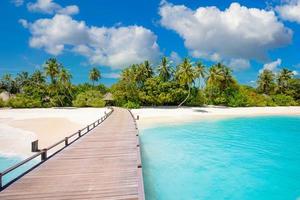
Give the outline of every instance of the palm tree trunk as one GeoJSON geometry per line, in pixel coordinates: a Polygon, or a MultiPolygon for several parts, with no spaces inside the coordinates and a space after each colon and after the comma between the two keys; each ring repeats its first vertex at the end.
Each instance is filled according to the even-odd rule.
{"type": "Polygon", "coordinates": [[[180,107],[186,102],[190,95],[191,91],[191,89],[189,85],[188,88],[189,86],[189,91],[187,97],[177,106],[180,107]]]}

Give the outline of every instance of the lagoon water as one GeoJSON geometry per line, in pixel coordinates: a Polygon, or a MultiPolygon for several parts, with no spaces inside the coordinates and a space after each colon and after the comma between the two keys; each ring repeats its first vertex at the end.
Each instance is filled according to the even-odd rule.
{"type": "MultiPolygon", "coordinates": [[[[22,166],[8,174],[3,177],[3,185],[5,185],[12,180],[20,175],[33,166],[39,162],[37,161],[39,160],[35,159],[22,166]]],[[[0,172],[2,172],[12,166],[22,161],[24,158],[19,157],[15,156],[1,156],[0,154],[0,172]]]]}
{"type": "Polygon", "coordinates": [[[144,179],[146,200],[213,200],[217,199],[244,200],[260,200],[264,199],[281,200],[300,200],[300,117],[289,117],[269,116],[267,117],[257,117],[208,120],[173,126],[165,126],[147,129],[143,130],[141,135],[144,179]]]}

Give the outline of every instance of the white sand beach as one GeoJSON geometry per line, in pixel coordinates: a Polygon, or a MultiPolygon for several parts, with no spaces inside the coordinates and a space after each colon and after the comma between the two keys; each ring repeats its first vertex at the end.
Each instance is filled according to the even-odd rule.
{"type": "Polygon", "coordinates": [[[31,142],[37,139],[39,140],[39,147],[44,148],[49,146],[69,135],[75,132],[98,119],[104,115],[106,108],[48,108],[44,109],[0,109],[0,154],[7,156],[27,156],[31,154],[31,142]]]}
{"type": "Polygon", "coordinates": [[[247,116],[273,115],[300,115],[300,106],[286,107],[251,107],[235,108],[212,106],[208,106],[206,107],[183,107],[179,108],[175,107],[164,107],[150,108],[152,107],[137,109],[133,109],[132,111],[135,116],[139,115],[138,126],[141,129],[149,128],[154,126],[158,126],[168,124],[175,124],[195,121],[203,119],[207,119],[212,118],[212,119],[232,117],[247,116]]]}

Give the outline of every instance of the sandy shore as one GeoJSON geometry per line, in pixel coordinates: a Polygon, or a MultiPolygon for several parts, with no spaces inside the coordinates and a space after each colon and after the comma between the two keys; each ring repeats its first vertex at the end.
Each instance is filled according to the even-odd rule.
{"type": "Polygon", "coordinates": [[[44,148],[49,146],[69,135],[75,132],[98,119],[104,115],[105,108],[64,108],[60,109],[52,108],[47,109],[4,109],[0,110],[0,155],[10,156],[14,155],[19,156],[27,156],[31,154],[31,142],[38,139],[40,148],[44,148]]]}
{"type": "Polygon", "coordinates": [[[195,121],[203,119],[212,119],[234,117],[250,116],[271,115],[296,115],[300,116],[300,106],[295,107],[255,107],[239,108],[217,107],[190,107],[188,108],[184,107],[180,108],[174,107],[149,108],[133,109],[132,111],[136,117],[137,114],[141,118],[137,121],[140,129],[149,128],[155,126],[175,124],[195,121]]]}

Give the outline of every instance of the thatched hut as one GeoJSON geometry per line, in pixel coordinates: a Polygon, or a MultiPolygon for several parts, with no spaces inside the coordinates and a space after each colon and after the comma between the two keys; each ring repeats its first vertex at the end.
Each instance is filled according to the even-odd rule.
{"type": "Polygon", "coordinates": [[[106,105],[110,106],[114,104],[114,99],[112,93],[108,92],[110,93],[106,93],[103,98],[103,99],[106,103],[106,105]]]}
{"type": "Polygon", "coordinates": [[[0,93],[0,99],[1,99],[6,102],[7,101],[10,99],[11,95],[9,92],[5,91],[4,91],[0,93]]]}

